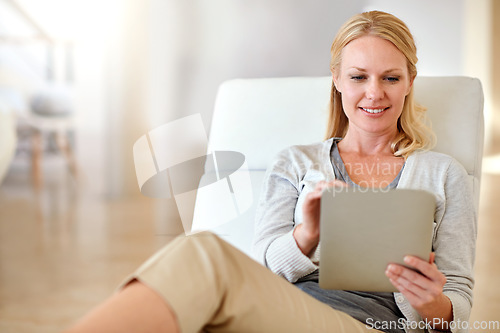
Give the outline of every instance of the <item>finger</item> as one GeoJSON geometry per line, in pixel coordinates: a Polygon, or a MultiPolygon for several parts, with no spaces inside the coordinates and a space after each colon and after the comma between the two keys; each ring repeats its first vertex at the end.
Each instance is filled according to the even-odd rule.
{"type": "Polygon", "coordinates": [[[434,263],[435,259],[435,252],[431,252],[430,255],[429,263],[432,264],[434,263]]]}
{"type": "MultiPolygon", "coordinates": [[[[447,281],[443,281],[444,275],[438,270],[436,265],[432,263],[427,262],[421,259],[414,256],[406,256],[404,259],[405,264],[416,269],[422,274],[433,281],[435,281],[443,284],[447,281]]],[[[432,261],[433,259],[431,254],[432,261]]]]}
{"type": "Polygon", "coordinates": [[[309,192],[306,196],[306,199],[310,201],[310,200],[319,199],[322,197],[322,192],[318,191],[311,191],[313,192],[309,192]]]}
{"type": "Polygon", "coordinates": [[[397,281],[396,280],[390,279],[390,281],[399,292],[401,292],[410,304],[416,304],[420,303],[421,299],[421,297],[417,294],[416,294],[397,281]]]}
{"type": "Polygon", "coordinates": [[[386,274],[389,278],[394,280],[407,289],[411,290],[415,293],[418,294],[425,290],[433,290],[437,289],[433,282],[429,279],[419,273],[412,270],[406,267],[400,265],[394,264],[390,264],[386,270],[386,274]]]}
{"type": "Polygon", "coordinates": [[[398,289],[398,291],[404,294],[409,294],[413,295],[409,297],[416,297],[416,295],[412,292],[403,284],[398,280],[396,279],[389,278],[390,282],[398,289]]]}
{"type": "Polygon", "coordinates": [[[420,274],[412,271],[408,268],[400,265],[392,264],[387,267],[386,273],[392,283],[406,298],[414,308],[424,307],[428,304],[435,301],[438,296],[442,293],[442,287],[439,283],[435,282],[420,274]],[[408,277],[414,274],[419,275],[415,278],[408,277]]]}
{"type": "Polygon", "coordinates": [[[420,289],[419,288],[417,292],[414,288],[409,287],[406,283],[402,283],[401,280],[397,279],[389,278],[390,281],[396,289],[404,295],[410,303],[410,304],[414,304],[417,302],[421,302],[419,301],[423,298],[420,297],[422,290],[420,289]]]}
{"type": "Polygon", "coordinates": [[[341,181],[335,180],[333,181],[328,181],[330,182],[324,181],[320,181],[316,184],[314,188],[310,193],[314,194],[308,199],[317,198],[321,198],[321,197],[326,190],[333,188],[338,188],[343,187],[341,188],[348,186],[347,184],[341,181]]]}
{"type": "Polygon", "coordinates": [[[316,184],[313,190],[309,192],[308,198],[321,198],[321,195],[322,197],[324,190],[328,188],[328,183],[325,181],[321,181],[317,183],[316,184]]]}
{"type": "Polygon", "coordinates": [[[409,286],[399,280],[395,280],[390,277],[390,282],[395,286],[398,291],[402,293],[407,300],[415,309],[424,308],[431,302],[436,299],[436,294],[431,293],[427,290],[424,290],[413,285],[409,286]]]}
{"type": "Polygon", "coordinates": [[[387,276],[399,284],[400,288],[397,290],[403,291],[402,287],[408,292],[413,294],[415,301],[419,300],[419,303],[413,303],[416,304],[420,304],[423,302],[428,302],[433,299],[438,295],[442,293],[443,284],[439,282],[433,281],[417,272],[400,265],[392,264],[387,267],[387,276]]]}
{"type": "Polygon", "coordinates": [[[389,280],[394,287],[400,292],[402,292],[406,289],[398,283],[398,281],[391,278],[389,278],[389,280]]]}
{"type": "Polygon", "coordinates": [[[316,191],[320,191],[324,189],[327,186],[328,182],[323,180],[324,181],[320,181],[316,183],[315,188],[314,190],[316,191]]]}

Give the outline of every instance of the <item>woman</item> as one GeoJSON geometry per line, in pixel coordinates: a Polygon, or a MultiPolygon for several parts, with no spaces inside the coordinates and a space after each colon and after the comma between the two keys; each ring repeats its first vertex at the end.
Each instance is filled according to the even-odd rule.
{"type": "Polygon", "coordinates": [[[405,24],[390,14],[379,12],[368,12],[353,17],[341,28],[332,46],[331,68],[333,80],[328,140],[318,144],[292,147],[282,152],[268,171],[258,211],[254,246],[256,255],[269,269],[258,264],[212,234],[206,233],[176,239],[148,261],[129,279],[122,290],[73,327],[75,332],[134,332],[138,331],[167,332],[229,331],[234,332],[365,332],[376,328],[387,332],[420,331],[427,328],[446,329],[467,320],[471,309],[473,280],[472,275],[476,230],[476,219],[464,169],[450,157],[424,150],[432,144],[423,121],[423,110],[414,104],[412,83],[416,75],[416,51],[413,39],[405,24]],[[422,273],[394,264],[387,266],[386,275],[400,293],[367,293],[321,290],[317,285],[319,229],[319,206],[322,190],[328,186],[346,186],[350,186],[424,189],[435,193],[437,202],[433,240],[433,251],[428,261],[409,256],[405,260],[407,265],[422,273]]]}

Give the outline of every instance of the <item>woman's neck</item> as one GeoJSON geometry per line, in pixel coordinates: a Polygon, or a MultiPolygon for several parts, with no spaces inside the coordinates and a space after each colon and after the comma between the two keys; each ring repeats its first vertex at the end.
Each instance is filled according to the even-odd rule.
{"type": "Polygon", "coordinates": [[[339,151],[346,153],[354,153],[360,156],[370,156],[377,155],[381,156],[386,155],[393,155],[391,145],[396,135],[395,133],[382,134],[376,135],[359,135],[348,130],[344,138],[338,143],[339,151]]]}

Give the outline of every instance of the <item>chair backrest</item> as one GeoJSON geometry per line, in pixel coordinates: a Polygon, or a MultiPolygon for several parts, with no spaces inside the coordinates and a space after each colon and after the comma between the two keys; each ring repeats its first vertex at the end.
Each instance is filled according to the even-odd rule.
{"type": "MultiPolygon", "coordinates": [[[[251,209],[230,222],[213,230],[244,251],[249,253],[253,228],[253,213],[259,193],[263,174],[277,152],[291,145],[318,142],[324,138],[331,85],[331,77],[294,77],[290,78],[246,79],[229,80],[220,86],[216,100],[209,140],[209,151],[232,150],[244,154],[251,176],[254,201],[251,209]]],[[[483,143],[483,94],[479,79],[464,77],[418,77],[415,81],[415,100],[427,108],[438,141],[434,150],[453,156],[466,168],[473,185],[476,209],[478,205],[483,143]]]]}

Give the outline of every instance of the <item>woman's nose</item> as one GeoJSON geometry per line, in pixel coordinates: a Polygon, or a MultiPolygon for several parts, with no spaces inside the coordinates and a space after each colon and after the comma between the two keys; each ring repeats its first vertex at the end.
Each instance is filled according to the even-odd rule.
{"type": "Polygon", "coordinates": [[[370,82],[369,82],[367,86],[366,93],[366,97],[370,100],[379,100],[383,98],[384,96],[384,91],[379,81],[374,80],[370,82]]]}

